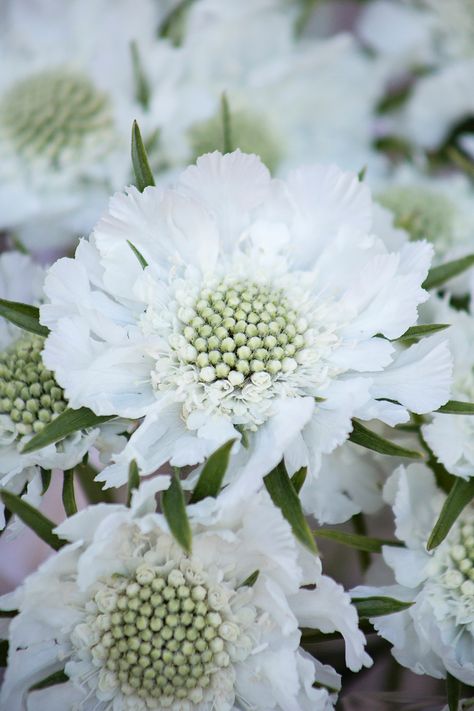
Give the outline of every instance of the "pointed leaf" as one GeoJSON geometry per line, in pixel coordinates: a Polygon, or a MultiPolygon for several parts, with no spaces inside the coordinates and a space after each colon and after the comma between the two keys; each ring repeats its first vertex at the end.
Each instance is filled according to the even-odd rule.
{"type": "Polygon", "coordinates": [[[47,688],[56,685],[64,683],[69,681],[69,677],[65,673],[63,669],[53,673],[47,677],[43,679],[37,683],[29,689],[30,692],[39,690],[47,688]]]}
{"type": "Polygon", "coordinates": [[[96,416],[89,408],[83,407],[76,410],[71,409],[67,409],[46,426],[44,429],[29,440],[23,448],[22,453],[29,453],[40,449],[61,440],[77,431],[81,431],[98,426],[115,418],[115,416],[96,416]]]}
{"type": "Polygon", "coordinates": [[[155,181],[150,166],[138,124],[135,120],[132,127],[132,145],[131,149],[132,163],[136,179],[136,188],[142,193],[146,187],[155,185],[155,181]]]}
{"type": "Polygon", "coordinates": [[[228,465],[231,449],[236,439],[231,439],[211,454],[204,466],[190,500],[190,503],[195,503],[207,497],[217,497],[228,465]]]}
{"type": "Polygon", "coordinates": [[[365,179],[367,171],[367,165],[364,165],[358,173],[358,180],[362,183],[365,179]]]}
{"type": "Polygon", "coordinates": [[[360,618],[368,618],[393,614],[407,609],[413,605],[413,602],[402,601],[385,596],[373,596],[375,597],[359,598],[352,598],[352,602],[356,608],[360,618]]]}
{"type": "Polygon", "coordinates": [[[7,640],[0,640],[0,667],[3,668],[7,666],[9,644],[7,640]]]}
{"type": "Polygon", "coordinates": [[[133,493],[139,487],[140,483],[140,478],[138,466],[135,460],[132,460],[129,465],[128,480],[127,502],[127,506],[130,507],[133,493]]]}
{"type": "Polygon", "coordinates": [[[39,308],[28,304],[0,299],[0,315],[15,325],[29,332],[45,337],[49,335],[49,329],[41,324],[39,318],[39,308]]]}
{"type": "Polygon", "coordinates": [[[133,252],[137,258],[142,268],[145,269],[148,265],[148,263],[141,253],[136,247],[130,240],[127,240],[128,243],[133,252]]]}
{"type": "Polygon", "coordinates": [[[436,412],[447,414],[470,415],[474,415],[474,403],[465,402],[452,400],[449,400],[446,404],[440,407],[436,412]]]}
{"type": "Polygon", "coordinates": [[[438,546],[447,536],[451,528],[463,510],[474,499],[474,478],[467,480],[457,477],[445,501],[431,534],[427,544],[427,549],[432,550],[438,546]]]}
{"type": "Polygon", "coordinates": [[[46,493],[49,488],[51,482],[52,472],[51,470],[48,470],[41,468],[41,472],[42,488],[41,495],[42,497],[46,493]]]}
{"type": "Polygon", "coordinates": [[[94,480],[98,473],[98,471],[88,463],[83,462],[75,467],[75,472],[76,476],[79,480],[80,486],[87,499],[88,502],[92,504],[99,503],[114,503],[113,489],[103,489],[103,483],[94,480]]]}
{"type": "Polygon", "coordinates": [[[382,539],[370,537],[363,535],[349,533],[333,529],[318,528],[313,532],[315,536],[327,539],[355,549],[372,553],[381,553],[384,545],[401,547],[405,546],[402,542],[394,540],[382,539]]]}
{"type": "Polygon", "coordinates": [[[460,695],[461,688],[460,681],[451,675],[452,674],[447,673],[446,680],[446,690],[447,694],[448,706],[449,711],[458,711],[459,707],[460,695]]]}
{"type": "Polygon", "coordinates": [[[310,528],[305,518],[300,501],[286,470],[285,465],[281,462],[274,470],[264,478],[264,484],[274,504],[280,509],[282,514],[290,525],[296,538],[310,550],[316,554],[317,548],[310,528]]]}
{"type": "Polygon", "coordinates": [[[431,268],[423,285],[423,288],[427,290],[440,287],[453,277],[457,276],[473,266],[474,266],[474,254],[471,254],[459,259],[451,261],[436,267],[431,268]]]}
{"type": "MultiPolygon", "coordinates": [[[[305,645],[331,641],[334,640],[339,640],[343,637],[341,632],[336,632],[324,633],[319,630],[307,628],[301,628],[301,645],[305,645]]],[[[372,624],[366,619],[361,619],[359,622],[359,629],[365,634],[376,634],[372,624]]]]}
{"type": "Polygon", "coordinates": [[[308,468],[306,467],[302,467],[296,472],[291,476],[291,481],[295,490],[297,494],[299,494],[304,483],[306,479],[308,468]]]}
{"type": "Polygon", "coordinates": [[[74,481],[74,470],[64,471],[63,478],[62,499],[65,512],[68,517],[77,513],[77,506],[75,498],[74,481]]]}
{"type": "Polygon", "coordinates": [[[450,324],[430,324],[426,325],[419,325],[408,328],[408,330],[398,338],[393,340],[400,341],[413,340],[428,336],[446,329],[450,327],[450,324]]]}
{"type": "Polygon", "coordinates": [[[424,457],[420,452],[406,449],[382,437],[364,426],[358,421],[353,418],[353,430],[349,436],[350,441],[363,447],[379,453],[391,456],[404,457],[416,459],[420,459],[424,457]]]}
{"type": "Polygon", "coordinates": [[[144,71],[136,41],[131,41],[130,47],[135,88],[135,97],[138,103],[145,109],[149,109],[150,93],[150,86],[144,71]]]}
{"type": "Polygon", "coordinates": [[[174,537],[186,553],[190,554],[192,547],[192,536],[183,493],[178,476],[174,473],[171,479],[170,487],[162,493],[161,501],[163,513],[174,537]]]}
{"type": "Polygon", "coordinates": [[[231,153],[234,149],[232,138],[231,116],[230,111],[229,105],[227,97],[225,93],[223,93],[221,99],[221,113],[222,119],[223,139],[223,143],[222,154],[231,153]]]}
{"type": "Polygon", "coordinates": [[[60,538],[52,531],[56,526],[56,524],[20,497],[4,489],[0,489],[0,495],[6,508],[13,514],[15,514],[45,542],[57,551],[67,543],[60,538]]]}
{"type": "Polygon", "coordinates": [[[249,586],[247,587],[252,587],[255,583],[259,577],[260,571],[257,569],[244,580],[239,586],[240,587],[249,586]]]}
{"type": "Polygon", "coordinates": [[[18,610],[10,610],[8,611],[0,610],[0,618],[11,618],[15,617],[18,613],[18,610]]]}

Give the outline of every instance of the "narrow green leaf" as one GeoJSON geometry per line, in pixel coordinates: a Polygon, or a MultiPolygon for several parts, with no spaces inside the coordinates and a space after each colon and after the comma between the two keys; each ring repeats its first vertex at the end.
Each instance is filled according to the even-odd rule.
{"type": "Polygon", "coordinates": [[[358,534],[354,534],[332,529],[319,528],[313,531],[316,537],[324,538],[361,551],[365,551],[371,553],[381,553],[383,545],[402,547],[404,544],[400,541],[376,538],[358,534]]]}
{"type": "Polygon", "coordinates": [[[140,483],[140,478],[138,466],[135,460],[131,460],[129,467],[128,478],[127,502],[127,506],[130,507],[133,493],[139,487],[140,483]]]}
{"type": "MultiPolygon", "coordinates": [[[[306,645],[342,639],[342,634],[339,632],[324,633],[319,630],[307,628],[301,628],[301,645],[304,646],[306,645]]],[[[372,624],[366,619],[361,619],[359,622],[359,629],[365,634],[376,634],[372,624]]]]}
{"type": "Polygon", "coordinates": [[[170,39],[176,46],[181,44],[183,37],[185,25],[185,17],[188,9],[194,0],[182,0],[173,6],[173,7],[161,22],[158,32],[159,37],[170,39]]]}
{"type": "Polygon", "coordinates": [[[240,587],[249,586],[247,587],[252,587],[255,583],[259,577],[260,571],[257,569],[244,580],[239,586],[240,587]]]}
{"type": "Polygon", "coordinates": [[[45,337],[49,335],[49,329],[41,324],[39,318],[39,308],[28,304],[0,299],[0,315],[15,325],[29,332],[45,337]]]}
{"type": "Polygon", "coordinates": [[[451,674],[447,673],[446,680],[446,688],[448,704],[449,711],[458,711],[459,707],[460,696],[461,686],[459,680],[452,676],[451,674]]]}
{"type": "Polygon", "coordinates": [[[148,265],[148,263],[141,253],[136,247],[130,240],[127,240],[128,243],[133,252],[137,258],[142,268],[145,269],[148,265]]]}
{"type": "Polygon", "coordinates": [[[317,548],[310,528],[305,518],[300,501],[283,463],[283,461],[264,478],[264,483],[274,504],[280,509],[282,514],[291,526],[294,534],[298,540],[314,553],[317,554],[317,548]]]}
{"type": "Polygon", "coordinates": [[[228,465],[231,449],[236,439],[231,439],[211,454],[204,466],[190,500],[190,503],[195,503],[207,497],[217,497],[228,465]]]}
{"type": "Polygon", "coordinates": [[[352,598],[352,602],[357,609],[359,617],[364,618],[382,616],[396,613],[407,609],[413,605],[413,602],[402,601],[384,596],[373,596],[375,597],[359,598],[352,598]]]}
{"type": "Polygon", "coordinates": [[[13,514],[15,514],[45,542],[55,550],[58,550],[67,543],[60,538],[52,531],[56,526],[56,524],[20,497],[4,489],[0,489],[0,495],[6,508],[13,514]]]}
{"type": "Polygon", "coordinates": [[[46,493],[49,488],[51,482],[52,472],[51,470],[48,470],[41,468],[41,472],[42,488],[41,494],[42,496],[46,493]]]}
{"type": "Polygon", "coordinates": [[[192,537],[191,530],[187,514],[184,496],[178,476],[174,473],[171,480],[170,487],[162,493],[161,501],[163,513],[174,537],[186,553],[190,554],[192,549],[192,537]]]}
{"type": "Polygon", "coordinates": [[[353,418],[353,430],[349,436],[350,441],[363,447],[379,453],[391,456],[404,457],[416,459],[420,459],[424,457],[420,452],[406,449],[382,437],[364,426],[358,421],[353,418]]]}
{"type": "Polygon", "coordinates": [[[83,407],[76,410],[71,409],[67,409],[51,422],[40,432],[27,442],[22,451],[24,453],[29,453],[40,449],[61,440],[77,431],[81,431],[89,428],[96,427],[108,421],[112,420],[116,416],[96,416],[89,408],[83,407]]]}
{"type": "Polygon", "coordinates": [[[63,478],[62,499],[65,512],[68,517],[77,513],[77,506],[75,498],[74,481],[74,469],[64,471],[63,478]]]}
{"type": "Polygon", "coordinates": [[[101,503],[114,503],[113,489],[103,489],[103,483],[94,480],[99,472],[85,461],[75,467],[76,478],[79,479],[80,486],[87,499],[88,502],[92,504],[101,503]]]}
{"type": "Polygon", "coordinates": [[[138,123],[134,120],[132,128],[132,138],[131,149],[132,163],[136,179],[136,188],[142,193],[146,187],[155,185],[155,183],[141,135],[138,123]]]}
{"type": "Polygon", "coordinates": [[[221,111],[223,135],[223,147],[222,151],[224,154],[231,153],[234,149],[232,138],[231,116],[228,99],[224,92],[221,97],[221,111]]]}
{"type": "Polygon", "coordinates": [[[423,285],[423,288],[427,290],[440,287],[452,278],[462,273],[474,265],[474,254],[471,254],[459,259],[451,261],[436,267],[431,268],[423,285]]]}
{"type": "Polygon", "coordinates": [[[47,677],[37,683],[29,689],[30,692],[39,690],[47,688],[56,685],[64,683],[69,681],[69,677],[65,673],[63,669],[53,673],[47,677]]]}
{"type": "Polygon", "coordinates": [[[304,483],[306,479],[307,473],[307,467],[303,467],[293,474],[291,478],[291,482],[297,494],[299,494],[304,483]]]}
{"type": "Polygon", "coordinates": [[[135,97],[138,103],[145,109],[149,109],[150,93],[150,89],[148,81],[144,71],[136,41],[132,40],[130,44],[131,57],[135,88],[135,97]]]}
{"type": "Polygon", "coordinates": [[[4,668],[5,667],[7,666],[8,654],[9,644],[7,640],[0,640],[0,667],[4,668]]]}
{"type": "Polygon", "coordinates": [[[415,340],[423,337],[428,336],[446,329],[450,327],[450,324],[429,324],[427,325],[420,325],[411,327],[403,334],[398,338],[393,340],[398,341],[415,340]]]}
{"type": "Polygon", "coordinates": [[[0,618],[12,618],[16,616],[17,613],[18,615],[18,610],[12,610],[8,611],[0,610],[0,618]]]}
{"type": "Polygon", "coordinates": [[[460,401],[450,400],[444,405],[439,408],[436,412],[447,414],[470,415],[474,415],[474,403],[464,402],[460,401]]]}
{"type": "Polygon", "coordinates": [[[456,520],[463,510],[474,498],[474,478],[467,480],[456,477],[454,484],[448,494],[431,534],[426,547],[429,551],[434,549],[445,539],[456,520]]]}
{"type": "Polygon", "coordinates": [[[360,182],[363,182],[365,179],[367,171],[367,165],[364,165],[360,171],[358,173],[358,178],[360,182]]]}

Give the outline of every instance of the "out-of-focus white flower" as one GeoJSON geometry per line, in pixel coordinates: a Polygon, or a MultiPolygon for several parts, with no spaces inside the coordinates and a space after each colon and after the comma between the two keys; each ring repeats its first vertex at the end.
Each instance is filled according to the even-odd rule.
{"type": "Polygon", "coordinates": [[[0,54],[2,69],[0,80],[0,229],[10,230],[34,250],[67,245],[79,234],[87,234],[105,206],[110,192],[123,186],[129,175],[129,147],[131,125],[134,118],[139,119],[145,131],[157,128],[166,117],[168,88],[174,74],[175,55],[169,44],[156,41],[155,31],[160,17],[169,3],[155,3],[150,0],[118,0],[112,3],[107,0],[72,0],[66,3],[44,0],[34,3],[20,0],[2,5],[1,21],[7,29],[0,37],[0,54]],[[131,41],[137,41],[141,59],[160,110],[155,122],[137,101],[130,47],[131,41]]]}
{"type": "MultiPolygon", "coordinates": [[[[450,308],[446,300],[433,299],[427,308],[430,317],[439,323],[447,323],[452,325],[446,332],[449,341],[454,364],[453,373],[452,398],[464,402],[474,402],[474,319],[472,314],[450,308]]],[[[450,473],[467,479],[474,476],[474,422],[470,416],[434,414],[431,422],[423,427],[423,435],[436,456],[450,473]]]]}
{"type": "Polygon", "coordinates": [[[218,0],[200,0],[191,6],[182,45],[184,69],[176,118],[163,129],[163,150],[170,163],[182,166],[200,155],[222,147],[223,130],[220,103],[222,91],[226,93],[231,113],[231,133],[233,144],[245,152],[258,154],[271,170],[283,174],[290,168],[309,161],[334,162],[344,168],[358,171],[368,164],[372,172],[382,169],[382,160],[371,147],[373,135],[373,111],[383,91],[384,71],[380,63],[366,56],[348,34],[325,40],[296,40],[293,30],[294,7],[283,11],[280,3],[243,0],[237,3],[223,3],[218,0]]]}
{"type": "Polygon", "coordinates": [[[392,504],[395,516],[397,537],[404,543],[405,547],[383,546],[384,560],[393,571],[397,584],[384,587],[361,586],[352,591],[353,597],[377,595],[386,595],[404,601],[412,601],[413,605],[402,612],[370,619],[378,633],[393,644],[392,653],[398,662],[418,674],[425,674],[442,679],[448,673],[467,684],[474,685],[474,511],[471,505],[466,508],[443,543],[430,554],[426,549],[426,544],[445,497],[437,488],[431,471],[422,464],[414,464],[406,468],[400,467],[386,484],[385,493],[387,501],[392,504]]]}
{"type": "Polygon", "coordinates": [[[90,240],[81,242],[74,259],[61,259],[49,271],[45,287],[49,302],[41,307],[41,320],[52,329],[45,348],[45,363],[54,371],[73,408],[85,405],[97,413],[144,419],[117,460],[100,475],[109,487],[126,482],[129,462],[134,459],[144,476],[168,461],[177,466],[198,464],[223,442],[246,435],[249,459],[238,479],[248,493],[284,454],[291,472],[306,464],[316,474],[323,454],[329,453],[348,438],[354,416],[394,424],[408,420],[408,409],[422,414],[438,407],[448,399],[451,367],[447,347],[427,339],[405,350],[390,342],[417,321],[417,306],[428,298],[422,287],[433,252],[427,242],[405,243],[399,251],[390,251],[372,231],[372,209],[369,189],[354,176],[333,166],[312,166],[291,172],[286,182],[272,180],[259,158],[237,152],[223,156],[217,153],[206,155],[181,175],[174,189],[147,188],[142,194],[133,188],[112,198],[110,210],[98,224],[90,240]],[[139,251],[148,264],[144,270],[129,244],[139,251]]]}
{"type": "Polygon", "coordinates": [[[321,575],[321,562],[302,548],[266,492],[228,506],[208,499],[188,509],[193,538],[193,553],[187,556],[173,539],[163,516],[155,513],[155,492],[168,487],[168,477],[160,476],[142,485],[134,494],[131,507],[99,504],[71,517],[55,530],[70,543],[29,577],[17,591],[0,599],[1,608],[21,610],[10,626],[8,668],[1,694],[2,706],[12,711],[40,708],[57,709],[67,697],[69,705],[85,711],[167,709],[178,711],[229,711],[240,707],[330,711],[341,680],[332,668],[323,665],[300,648],[300,627],[312,627],[327,632],[339,630],[346,641],[346,664],[355,671],[372,662],[364,650],[365,638],[358,628],[358,617],[347,593],[331,579],[321,575]],[[29,687],[62,667],[70,681],[28,695],[29,687]],[[246,581],[257,570],[259,575],[251,587],[246,581]]]}

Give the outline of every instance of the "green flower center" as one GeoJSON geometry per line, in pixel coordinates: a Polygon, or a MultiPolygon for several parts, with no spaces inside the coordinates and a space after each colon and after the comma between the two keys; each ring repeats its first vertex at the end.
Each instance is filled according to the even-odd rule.
{"type": "Polygon", "coordinates": [[[120,689],[125,696],[136,695],[144,700],[159,699],[161,706],[171,707],[174,702],[186,700],[198,703],[202,700],[204,691],[211,683],[213,674],[229,666],[230,658],[226,650],[227,640],[236,640],[239,626],[226,620],[221,605],[217,604],[206,584],[191,584],[178,568],[166,574],[156,567],[141,565],[132,578],[115,578],[106,583],[94,597],[99,614],[88,621],[92,629],[99,630],[99,640],[91,649],[94,664],[102,667],[102,684],[111,689],[120,689]]]}
{"type": "Polygon", "coordinates": [[[88,78],[77,73],[59,69],[44,71],[33,75],[12,86],[3,96],[0,101],[0,122],[15,151],[25,158],[42,157],[55,166],[64,157],[80,155],[92,137],[97,143],[101,136],[109,132],[113,124],[109,101],[106,95],[95,88],[88,78]]]}
{"type": "Polygon", "coordinates": [[[443,575],[443,583],[450,589],[457,590],[463,595],[474,600],[474,526],[470,521],[462,524],[459,528],[458,540],[451,547],[449,551],[449,558],[446,570],[443,575]]]}
{"type": "Polygon", "coordinates": [[[427,239],[442,248],[446,248],[450,246],[453,238],[452,231],[455,213],[454,207],[450,200],[442,194],[422,187],[408,186],[394,186],[378,196],[379,202],[394,214],[396,227],[406,230],[413,240],[427,239]]]}
{"type": "MultiPolygon", "coordinates": [[[[231,111],[231,122],[230,131],[233,148],[237,148],[246,153],[256,153],[272,172],[276,170],[283,156],[278,138],[263,116],[247,111],[231,111]]],[[[218,150],[222,150],[224,141],[223,124],[221,111],[216,116],[193,125],[189,131],[189,139],[193,158],[195,159],[203,154],[218,150]]]]}
{"type": "Polygon", "coordinates": [[[306,320],[299,317],[281,291],[268,286],[249,282],[222,282],[213,289],[202,289],[193,308],[182,309],[178,315],[184,324],[183,335],[188,345],[184,350],[184,358],[187,363],[195,365],[199,370],[199,379],[206,383],[227,379],[234,386],[242,386],[248,377],[264,372],[271,376],[294,371],[297,367],[297,355],[305,345],[305,333],[308,327],[306,320]]]}
{"type": "Polygon", "coordinates": [[[0,415],[8,416],[18,437],[41,431],[47,424],[66,408],[63,390],[57,385],[51,372],[46,369],[42,361],[41,354],[44,344],[44,340],[41,336],[27,335],[14,342],[12,346],[0,354],[0,415]]]}

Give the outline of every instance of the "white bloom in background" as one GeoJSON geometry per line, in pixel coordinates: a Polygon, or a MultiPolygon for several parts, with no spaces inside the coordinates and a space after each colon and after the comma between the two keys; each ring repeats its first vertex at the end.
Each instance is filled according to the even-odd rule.
{"type": "Polygon", "coordinates": [[[446,495],[436,488],[433,474],[425,465],[413,464],[406,468],[400,467],[386,484],[385,493],[387,501],[393,505],[397,536],[406,547],[383,546],[383,559],[392,570],[397,584],[384,587],[361,586],[352,591],[353,597],[380,595],[413,602],[412,606],[401,612],[371,619],[372,623],[382,637],[391,642],[393,655],[398,662],[418,674],[425,674],[442,679],[449,673],[470,686],[474,684],[474,511],[471,505],[465,509],[443,543],[430,554],[426,549],[426,544],[446,495]]]}
{"type": "Polygon", "coordinates": [[[346,663],[353,671],[371,663],[350,597],[331,579],[321,575],[321,562],[300,546],[287,523],[266,493],[226,506],[210,499],[188,508],[193,537],[193,553],[187,556],[173,539],[163,516],[156,513],[155,492],[167,487],[169,478],[162,476],[144,484],[134,494],[131,507],[99,504],[66,520],[55,532],[70,543],[32,574],[18,590],[0,599],[0,608],[21,610],[9,628],[9,664],[1,694],[2,706],[10,710],[46,708],[55,709],[64,704],[87,711],[165,709],[177,711],[228,711],[244,708],[313,711],[331,709],[340,683],[340,676],[301,649],[299,627],[312,627],[327,632],[339,630],[346,641],[346,663]],[[29,687],[62,667],[70,681],[27,696],[29,687]],[[259,575],[251,587],[245,582],[257,570],[259,575]]]}
{"type": "Polygon", "coordinates": [[[129,175],[129,145],[132,120],[139,119],[145,132],[158,127],[136,99],[130,44],[136,39],[155,96],[160,103],[160,117],[166,118],[168,87],[172,80],[175,55],[167,44],[156,40],[156,27],[167,6],[147,0],[117,0],[75,0],[65,3],[42,0],[36,3],[20,0],[2,5],[1,21],[7,29],[0,38],[0,56],[3,70],[0,79],[0,230],[9,230],[35,250],[68,245],[80,234],[88,233],[105,206],[110,192],[123,186],[129,175]]]}
{"type": "MultiPolygon", "coordinates": [[[[258,154],[271,171],[284,175],[288,169],[309,161],[334,162],[344,168],[358,171],[368,164],[371,172],[382,168],[383,161],[371,147],[373,135],[373,111],[383,91],[384,73],[379,63],[363,54],[349,34],[324,40],[296,39],[293,30],[295,6],[282,10],[282,3],[241,0],[237,3],[224,3],[219,0],[200,0],[190,6],[182,46],[184,70],[176,116],[163,130],[163,151],[170,163],[181,167],[200,155],[222,147],[223,134],[220,102],[222,93],[226,92],[231,114],[231,135],[234,146],[245,152],[258,154]]],[[[156,113],[161,110],[156,102],[156,113]]]]}
{"type": "Polygon", "coordinates": [[[52,329],[44,353],[46,366],[54,371],[72,407],[87,406],[97,413],[144,419],[119,457],[100,475],[109,487],[126,482],[129,462],[135,459],[143,476],[169,461],[175,466],[196,465],[226,440],[247,435],[250,456],[241,485],[259,487],[260,477],[277,464],[284,452],[290,472],[308,463],[313,474],[319,468],[321,457],[347,440],[353,416],[394,424],[409,419],[407,408],[422,414],[438,407],[448,399],[451,367],[447,345],[426,339],[406,350],[390,342],[417,321],[417,306],[428,298],[422,286],[433,252],[427,242],[409,243],[391,253],[372,231],[372,209],[369,189],[354,176],[335,167],[313,166],[292,172],[286,182],[273,181],[258,158],[237,152],[227,155],[209,154],[185,171],[173,189],[148,188],[141,194],[134,187],[110,200],[110,210],[99,223],[89,241],[81,241],[74,259],[60,259],[48,272],[45,287],[49,303],[41,307],[41,321],[52,329]],[[148,264],[144,270],[129,243],[139,251],[148,264]]]}
{"type": "MultiPolygon", "coordinates": [[[[467,402],[474,402],[474,318],[472,314],[450,308],[446,300],[433,299],[427,307],[430,318],[439,323],[448,323],[452,325],[445,333],[449,339],[453,362],[452,399],[467,402]]],[[[439,460],[450,473],[466,479],[474,476],[474,419],[469,416],[442,414],[433,414],[430,423],[423,426],[423,436],[439,460]]]]}

